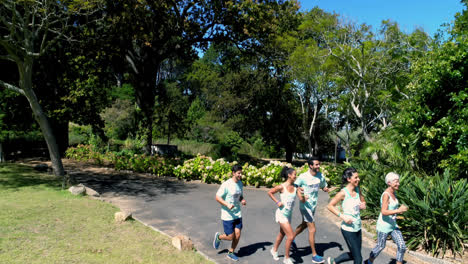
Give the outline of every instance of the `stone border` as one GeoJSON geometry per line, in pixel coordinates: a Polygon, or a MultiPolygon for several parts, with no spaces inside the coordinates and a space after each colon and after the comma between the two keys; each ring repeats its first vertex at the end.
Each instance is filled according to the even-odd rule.
{"type": "MultiPolygon", "coordinates": [[[[140,219],[134,215],[132,213],[132,219],[139,222],[140,223],[147,227],[151,228],[152,230],[157,232],[171,239],[172,239],[172,236],[157,228],[148,224],[147,224],[140,219]]],[[[108,201],[104,198],[99,196],[87,196],[89,195],[86,196],[92,199],[102,201],[117,207],[121,210],[123,210],[115,204],[112,203],[108,201]]],[[[211,261],[216,264],[217,262],[211,258],[203,252],[197,249],[194,244],[194,248],[196,251],[198,253],[204,257],[208,260],[211,261]]],[[[93,191],[95,191],[94,189],[87,187],[88,188],[93,191]]]]}

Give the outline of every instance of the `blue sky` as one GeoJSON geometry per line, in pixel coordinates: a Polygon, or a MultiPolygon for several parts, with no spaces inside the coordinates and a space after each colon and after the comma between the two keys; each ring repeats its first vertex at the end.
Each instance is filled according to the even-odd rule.
{"type": "Polygon", "coordinates": [[[458,0],[298,0],[301,4],[301,11],[309,10],[316,6],[326,11],[331,12],[333,11],[345,17],[349,20],[361,23],[371,24],[373,29],[377,29],[380,25],[381,21],[385,19],[390,19],[398,23],[402,31],[409,33],[418,27],[424,29],[430,36],[434,35],[443,23],[453,21],[455,13],[460,12],[464,9],[464,5],[458,0]]]}

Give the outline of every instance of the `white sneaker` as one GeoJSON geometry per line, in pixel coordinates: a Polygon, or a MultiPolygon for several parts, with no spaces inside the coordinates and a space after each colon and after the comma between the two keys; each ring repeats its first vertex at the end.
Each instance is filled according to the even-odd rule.
{"type": "Polygon", "coordinates": [[[278,254],[277,250],[276,253],[272,247],[270,251],[270,252],[273,257],[273,258],[275,261],[279,260],[278,254]]]}
{"type": "Polygon", "coordinates": [[[292,260],[290,259],[292,258],[284,258],[283,263],[286,264],[294,264],[292,260]]]}

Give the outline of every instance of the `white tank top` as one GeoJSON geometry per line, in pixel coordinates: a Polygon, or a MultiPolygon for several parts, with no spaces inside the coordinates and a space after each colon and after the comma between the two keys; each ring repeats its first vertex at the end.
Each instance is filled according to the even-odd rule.
{"type": "Polygon", "coordinates": [[[346,187],[342,189],[345,191],[345,197],[342,203],[342,207],[343,213],[347,218],[350,218],[354,220],[351,224],[347,224],[347,223],[343,221],[341,225],[341,228],[346,231],[353,232],[357,232],[361,229],[360,206],[360,197],[358,188],[356,188],[356,196],[354,197],[353,198],[346,187]]]}
{"type": "Polygon", "coordinates": [[[280,209],[284,216],[285,215],[287,217],[291,216],[295,201],[296,195],[296,188],[295,186],[293,192],[288,192],[288,191],[284,183],[282,184],[283,188],[283,192],[280,193],[280,198],[283,205],[280,209]]]}

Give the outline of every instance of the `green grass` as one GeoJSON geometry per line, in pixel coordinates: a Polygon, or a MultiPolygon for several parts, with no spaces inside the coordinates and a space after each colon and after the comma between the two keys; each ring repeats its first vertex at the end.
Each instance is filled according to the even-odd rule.
{"type": "Polygon", "coordinates": [[[60,190],[60,180],[49,174],[37,173],[29,167],[15,164],[0,164],[0,263],[211,263],[202,256],[194,251],[180,252],[172,246],[169,238],[135,221],[130,221],[120,224],[114,223],[114,215],[119,209],[107,203],[85,197],[72,196],[68,191],[60,190]]]}

